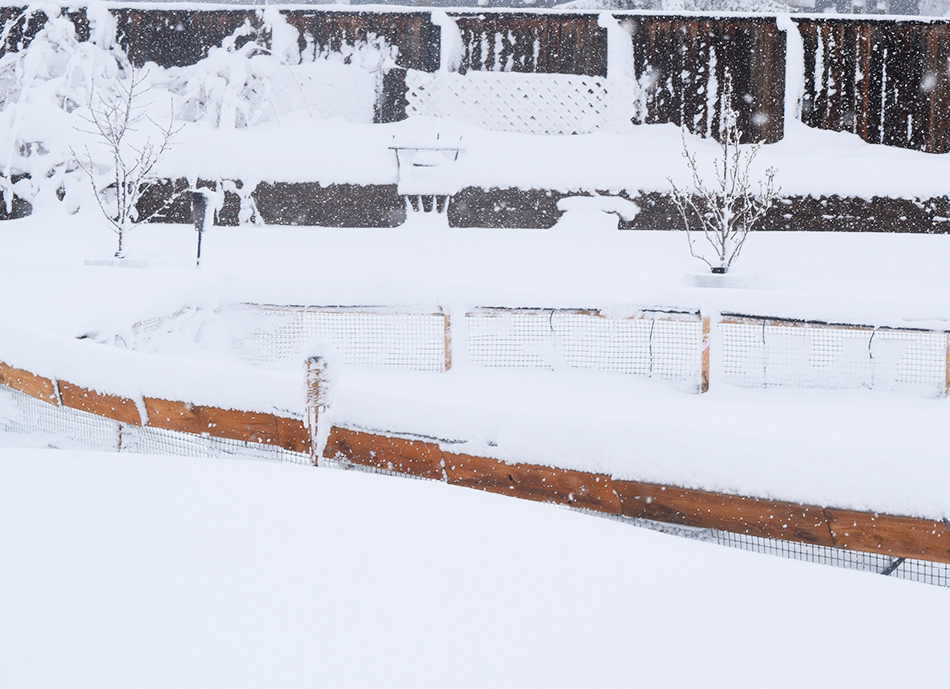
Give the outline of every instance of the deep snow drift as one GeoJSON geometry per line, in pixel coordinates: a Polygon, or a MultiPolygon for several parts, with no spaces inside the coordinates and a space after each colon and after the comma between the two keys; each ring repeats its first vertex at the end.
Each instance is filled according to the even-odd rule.
{"type": "Polygon", "coordinates": [[[869,686],[896,683],[939,685],[943,675],[950,600],[943,589],[776,558],[671,537],[553,507],[427,482],[355,473],[249,462],[0,449],[0,644],[0,684],[13,687],[244,687],[277,686],[546,687],[661,683],[671,687],[799,687],[816,679],[837,686],[869,686]]]}

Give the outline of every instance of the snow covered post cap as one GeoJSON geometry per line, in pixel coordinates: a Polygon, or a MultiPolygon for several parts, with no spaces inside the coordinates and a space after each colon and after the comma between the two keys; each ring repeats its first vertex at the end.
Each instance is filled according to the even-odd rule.
{"type": "Polygon", "coordinates": [[[320,422],[321,418],[331,403],[336,384],[338,368],[338,358],[335,350],[329,342],[321,338],[309,342],[304,346],[306,381],[306,421],[311,443],[311,460],[314,465],[318,465],[329,434],[329,424],[320,422]]]}

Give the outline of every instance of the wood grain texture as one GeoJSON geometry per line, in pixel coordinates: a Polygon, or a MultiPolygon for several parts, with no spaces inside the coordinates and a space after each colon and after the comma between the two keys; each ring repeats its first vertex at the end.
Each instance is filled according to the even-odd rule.
{"type": "Polygon", "coordinates": [[[623,515],[627,516],[693,527],[717,529],[741,534],[831,546],[833,542],[822,508],[754,498],[638,482],[614,480],[614,486],[621,499],[623,515]]]}
{"type": "Polygon", "coordinates": [[[283,417],[275,417],[279,446],[289,451],[308,454],[311,452],[311,441],[310,434],[304,422],[300,420],[283,417]]]}
{"type": "Polygon", "coordinates": [[[493,459],[461,454],[444,453],[445,470],[448,483],[535,501],[550,502],[615,514],[621,514],[621,505],[610,478],[604,475],[525,464],[509,464],[493,459]]]}
{"type": "Polygon", "coordinates": [[[831,508],[824,508],[835,547],[899,557],[915,558],[950,563],[950,531],[945,523],[931,520],[854,511],[831,508]]]}
{"type": "Polygon", "coordinates": [[[397,438],[340,428],[332,426],[324,453],[324,457],[369,467],[436,480],[443,480],[442,453],[438,445],[422,441],[397,438]]]}
{"type": "Polygon", "coordinates": [[[0,384],[35,398],[55,405],[59,404],[56,393],[55,382],[50,379],[35,375],[27,371],[12,367],[0,361],[0,384]]]}
{"type": "Polygon", "coordinates": [[[115,420],[124,423],[138,426],[142,424],[138,408],[132,399],[99,392],[59,380],[58,384],[62,405],[68,407],[115,420]]]}
{"type": "Polygon", "coordinates": [[[709,317],[702,317],[702,341],[701,364],[701,378],[700,393],[704,393],[708,392],[709,386],[709,347],[710,321],[709,317]]]}
{"type": "Polygon", "coordinates": [[[172,401],[145,397],[145,403],[149,426],[201,435],[274,445],[279,445],[279,436],[276,418],[273,414],[222,409],[214,407],[194,405],[186,402],[172,401]]]}

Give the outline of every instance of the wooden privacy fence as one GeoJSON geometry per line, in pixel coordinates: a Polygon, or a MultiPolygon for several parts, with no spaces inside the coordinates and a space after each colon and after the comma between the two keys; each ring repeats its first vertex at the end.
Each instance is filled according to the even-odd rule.
{"type": "MultiPolygon", "coordinates": [[[[775,16],[677,16],[628,11],[603,13],[485,10],[451,10],[448,15],[460,42],[457,69],[459,75],[486,72],[583,76],[636,82],[634,123],[677,123],[705,136],[717,134],[726,80],[730,80],[744,140],[778,141],[783,137],[787,46],[785,32],[778,28],[775,16]],[[609,55],[628,55],[631,67],[609,63],[609,55]],[[605,16],[620,29],[607,30],[605,16]]],[[[855,133],[868,142],[938,153],[950,152],[950,22],[809,16],[794,17],[804,47],[802,121],[812,127],[855,133]]],[[[429,10],[359,10],[283,9],[280,15],[298,31],[302,58],[308,61],[328,52],[342,52],[375,40],[393,49],[394,65],[380,81],[376,118],[381,123],[406,117],[406,70],[436,73],[449,43],[429,10]]],[[[269,50],[270,34],[261,9],[161,9],[112,7],[119,43],[137,66],[149,61],[165,67],[193,65],[247,22],[255,29],[253,39],[269,50]]],[[[0,54],[25,48],[46,23],[46,14],[38,8],[0,7],[5,32],[0,54]]],[[[67,11],[81,41],[89,39],[90,23],[84,7],[67,11]]]]}
{"type": "Polygon", "coordinates": [[[816,128],[852,132],[869,142],[935,153],[950,153],[950,24],[945,21],[928,21],[821,19],[810,17],[797,20],[805,51],[804,71],[805,83],[801,114],[803,123],[816,128]]]}

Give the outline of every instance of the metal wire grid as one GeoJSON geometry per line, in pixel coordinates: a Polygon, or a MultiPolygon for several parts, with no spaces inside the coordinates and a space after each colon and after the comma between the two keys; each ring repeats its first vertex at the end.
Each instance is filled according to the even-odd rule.
{"type": "MultiPolygon", "coordinates": [[[[310,464],[310,455],[291,452],[275,446],[202,436],[160,429],[133,427],[67,407],[56,407],[1,385],[0,392],[8,403],[0,417],[0,427],[4,432],[26,434],[40,433],[49,435],[53,445],[61,439],[100,451],[135,452],[170,456],[240,458],[310,464]]],[[[897,558],[881,555],[779,540],[709,529],[698,529],[619,516],[614,518],[647,528],[745,550],[856,570],[867,571],[940,586],[950,586],[950,565],[922,560],[897,558]]],[[[326,459],[320,465],[386,475],[407,476],[389,471],[326,459]]],[[[600,512],[582,510],[596,516],[610,516],[600,512]]]]}
{"type": "Polygon", "coordinates": [[[0,414],[0,430],[10,433],[48,435],[53,446],[62,444],[77,445],[100,451],[114,451],[193,457],[232,457],[307,464],[311,463],[310,454],[296,453],[277,446],[222,438],[217,438],[155,428],[131,426],[79,410],[49,404],[4,386],[0,387],[5,402],[4,413],[0,414]]]}
{"type": "Polygon", "coordinates": [[[169,430],[120,424],[120,451],[169,456],[231,458],[250,459],[284,462],[311,465],[310,454],[292,452],[278,446],[252,442],[198,435],[169,430]]]}
{"type": "Polygon", "coordinates": [[[119,422],[67,407],[55,406],[4,386],[0,385],[0,390],[8,404],[4,405],[7,412],[0,416],[0,427],[4,432],[22,434],[44,434],[50,436],[50,446],[77,445],[98,451],[117,451],[119,447],[119,422]]]}
{"type": "Polygon", "coordinates": [[[691,314],[644,315],[633,318],[606,318],[596,313],[563,310],[522,311],[512,310],[482,310],[466,314],[469,357],[473,364],[489,367],[553,368],[562,363],[570,367],[627,373],[661,378],[692,390],[699,389],[701,378],[702,324],[699,317],[691,314]]]}
{"type": "Polygon", "coordinates": [[[489,312],[471,312],[466,314],[466,323],[468,331],[468,357],[473,364],[488,367],[545,368],[553,369],[556,356],[551,320],[553,311],[514,311],[500,310],[489,312]]]}
{"type": "Polygon", "coordinates": [[[933,397],[945,394],[947,360],[946,355],[947,335],[943,332],[843,326],[747,317],[727,318],[721,323],[723,375],[726,382],[736,385],[752,387],[780,386],[806,388],[847,389],[863,388],[888,391],[898,391],[933,397]]]}
{"type": "Polygon", "coordinates": [[[709,540],[725,546],[798,560],[862,571],[866,571],[940,586],[950,586],[950,565],[942,563],[847,550],[824,546],[780,540],[716,530],[711,530],[709,540]]]}
{"type": "Polygon", "coordinates": [[[232,353],[249,363],[258,365],[284,359],[300,358],[304,344],[318,337],[327,339],[337,351],[343,363],[356,366],[400,368],[427,371],[442,371],[445,367],[445,321],[443,313],[414,313],[348,308],[313,308],[301,309],[270,307],[245,307],[256,319],[257,327],[232,340],[232,353]]]}

